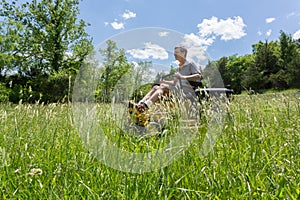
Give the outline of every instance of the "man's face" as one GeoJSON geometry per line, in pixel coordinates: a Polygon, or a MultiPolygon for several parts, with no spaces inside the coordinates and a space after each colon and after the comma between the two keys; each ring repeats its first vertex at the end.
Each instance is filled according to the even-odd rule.
{"type": "Polygon", "coordinates": [[[178,48],[174,50],[174,55],[175,59],[179,61],[179,60],[184,58],[184,54],[185,53],[181,52],[179,48],[178,48]]]}

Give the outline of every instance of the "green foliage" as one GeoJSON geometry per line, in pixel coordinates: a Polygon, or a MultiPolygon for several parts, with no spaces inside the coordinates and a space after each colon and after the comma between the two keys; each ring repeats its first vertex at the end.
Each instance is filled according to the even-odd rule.
{"type": "Polygon", "coordinates": [[[132,95],[131,95],[130,99],[134,99],[137,103],[138,102],[152,89],[153,85],[152,83],[150,83],[142,85],[134,90],[132,95]]]}
{"type": "Polygon", "coordinates": [[[299,76],[300,78],[300,47],[299,42],[295,40],[289,35],[288,35],[282,31],[278,41],[264,42],[260,41],[256,44],[252,45],[253,50],[253,54],[236,57],[236,55],[219,59],[216,63],[224,81],[224,85],[230,85],[238,93],[245,89],[250,90],[260,91],[268,89],[278,89],[299,88],[300,84],[299,76]]]}
{"type": "Polygon", "coordinates": [[[263,74],[260,70],[258,70],[254,62],[251,66],[252,67],[247,68],[246,72],[245,73],[244,78],[241,83],[244,88],[251,91],[253,90],[258,91],[264,88],[265,84],[265,78],[263,74]]]}
{"type": "Polygon", "coordinates": [[[288,35],[283,32],[282,31],[279,39],[280,45],[281,57],[280,61],[282,67],[279,75],[284,78],[286,84],[291,87],[295,87],[300,88],[300,79],[299,81],[300,73],[300,47],[298,42],[294,40],[293,40],[291,35],[288,35]]]}
{"type": "Polygon", "coordinates": [[[9,95],[11,91],[11,90],[7,88],[4,84],[0,82],[0,103],[4,102],[8,102],[9,100],[9,95]]]}
{"type": "Polygon", "coordinates": [[[100,76],[100,73],[97,67],[98,63],[94,56],[95,56],[95,52],[94,52],[90,54],[89,54],[84,62],[81,67],[76,77],[76,81],[73,88],[72,99],[76,102],[94,102],[95,98],[95,94],[97,94],[97,82],[100,76]]]}
{"type": "Polygon", "coordinates": [[[203,81],[205,86],[208,87],[224,87],[224,83],[219,70],[218,71],[217,63],[215,62],[209,62],[202,72],[204,78],[205,79],[201,81],[203,81]]]}
{"type": "MultiPolygon", "coordinates": [[[[100,63],[104,66],[100,70],[101,75],[96,93],[97,93],[97,100],[101,101],[102,102],[110,102],[112,97],[112,92],[115,88],[118,83],[121,79],[123,75],[127,73],[132,69],[132,65],[128,62],[123,49],[118,49],[118,48],[115,42],[111,40],[106,41],[107,46],[106,49],[101,49],[99,50],[101,54],[103,57],[103,63],[100,63]]],[[[125,82],[123,85],[127,85],[125,82]]],[[[121,80],[125,81],[125,79],[121,80]]],[[[126,88],[124,88],[125,90],[126,92],[126,88]]]]}
{"type": "MultiPolygon", "coordinates": [[[[24,84],[14,88],[26,88],[31,87],[34,94],[31,98],[39,101],[39,93],[48,101],[56,101],[65,97],[66,92],[62,88],[68,87],[67,81],[71,75],[74,79],[84,59],[92,49],[91,40],[85,31],[87,25],[84,21],[76,19],[79,14],[78,0],[63,0],[59,1],[51,0],[44,0],[38,1],[34,0],[23,3],[16,1],[9,2],[2,0],[0,3],[0,16],[2,17],[1,38],[0,36],[2,50],[0,56],[0,70],[6,72],[10,70],[15,71],[18,75],[14,77],[14,85],[20,82],[24,84]],[[49,88],[55,89],[59,89],[57,93],[49,91],[49,88]]],[[[10,79],[10,75],[5,73],[1,80],[10,79]]]]}
{"type": "Polygon", "coordinates": [[[247,55],[239,57],[235,55],[227,58],[224,57],[220,59],[217,63],[218,68],[222,76],[224,83],[225,86],[230,85],[230,86],[235,92],[237,94],[241,93],[243,89],[243,82],[245,78],[246,70],[250,68],[253,62],[253,56],[251,55],[247,55]]]}

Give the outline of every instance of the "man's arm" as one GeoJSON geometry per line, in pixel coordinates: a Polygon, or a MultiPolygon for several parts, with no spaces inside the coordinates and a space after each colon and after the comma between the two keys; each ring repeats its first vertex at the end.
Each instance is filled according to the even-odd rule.
{"type": "Polygon", "coordinates": [[[177,81],[178,80],[173,79],[175,80],[170,81],[162,80],[161,79],[160,84],[173,85],[175,85],[177,81]]]}
{"type": "Polygon", "coordinates": [[[196,81],[200,80],[202,76],[201,75],[200,73],[196,73],[191,75],[181,75],[181,74],[177,72],[177,73],[174,74],[174,76],[178,79],[185,79],[189,81],[196,81]]]}

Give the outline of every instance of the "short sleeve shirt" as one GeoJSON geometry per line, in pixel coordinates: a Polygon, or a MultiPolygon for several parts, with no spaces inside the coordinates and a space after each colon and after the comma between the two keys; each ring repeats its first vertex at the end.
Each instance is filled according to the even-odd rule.
{"type": "MultiPolygon", "coordinates": [[[[194,63],[190,63],[186,61],[184,64],[182,69],[178,69],[178,71],[181,75],[185,76],[189,75],[196,74],[200,73],[195,64],[194,63]]],[[[186,80],[182,79],[184,80],[181,80],[181,84],[187,86],[191,84],[186,80]]],[[[196,81],[199,82],[200,82],[200,80],[196,81]]]]}

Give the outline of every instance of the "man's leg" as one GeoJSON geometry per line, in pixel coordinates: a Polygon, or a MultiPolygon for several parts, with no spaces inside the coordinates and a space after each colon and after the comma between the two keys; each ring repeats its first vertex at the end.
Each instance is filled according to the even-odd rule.
{"type": "Polygon", "coordinates": [[[139,103],[147,101],[156,91],[157,90],[158,90],[160,86],[156,85],[157,86],[152,87],[152,89],[144,96],[142,100],[139,101],[139,103]]]}
{"type": "Polygon", "coordinates": [[[146,95],[145,97],[147,96],[147,98],[144,98],[137,104],[138,108],[141,112],[143,112],[148,109],[151,104],[157,102],[161,96],[170,94],[169,93],[169,90],[168,86],[162,85],[158,87],[156,87],[154,91],[150,93],[151,92],[147,93],[151,95],[148,96],[146,95]]]}

